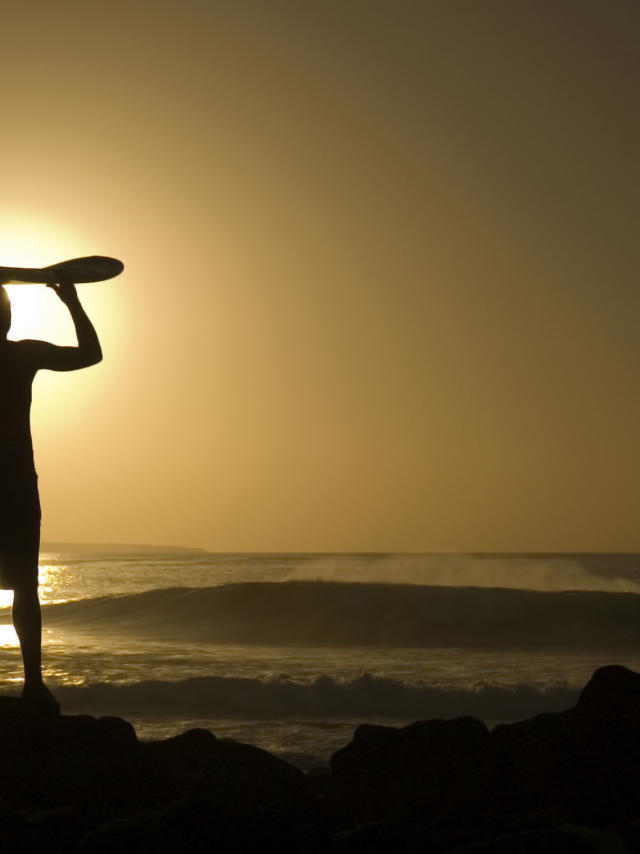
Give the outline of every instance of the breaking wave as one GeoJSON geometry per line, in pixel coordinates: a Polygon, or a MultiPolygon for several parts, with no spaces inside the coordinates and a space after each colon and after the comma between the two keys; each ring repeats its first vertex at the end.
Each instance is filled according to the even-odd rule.
{"type": "Polygon", "coordinates": [[[234,584],[207,588],[175,588],[157,589],[137,594],[96,598],[45,606],[45,624],[87,631],[109,631],[199,642],[274,645],[305,645],[502,648],[523,647],[569,648],[591,650],[637,649],[640,645],[640,598],[639,594],[586,591],[554,592],[493,588],[425,586],[388,584],[293,581],[234,584]]]}
{"type": "Polygon", "coordinates": [[[544,688],[522,685],[511,688],[485,685],[472,689],[407,684],[391,678],[375,677],[366,674],[345,683],[326,675],[306,684],[284,679],[265,681],[252,678],[200,677],[176,682],[150,681],[121,685],[104,683],[81,686],[59,686],[55,693],[67,712],[77,710],[133,716],[138,715],[195,716],[217,718],[325,718],[356,719],[378,717],[417,719],[471,715],[488,721],[512,720],[548,711],[559,711],[575,704],[579,690],[565,685],[544,688]]]}

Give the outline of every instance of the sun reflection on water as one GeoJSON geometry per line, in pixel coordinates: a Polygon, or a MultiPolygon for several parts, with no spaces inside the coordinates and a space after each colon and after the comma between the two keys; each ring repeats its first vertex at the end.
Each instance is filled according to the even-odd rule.
{"type": "MultiPolygon", "coordinates": [[[[62,586],[66,566],[42,564],[39,567],[39,596],[42,604],[51,604],[68,601],[65,597],[60,596],[60,590],[62,586]]],[[[20,645],[13,626],[9,622],[0,624],[0,649],[16,648],[20,645]]],[[[2,619],[8,619],[13,600],[13,590],[0,589],[0,615],[3,611],[8,612],[2,615],[2,619]]]]}
{"type": "Polygon", "coordinates": [[[40,564],[39,569],[39,590],[40,600],[42,604],[55,604],[68,601],[67,598],[60,596],[60,590],[63,584],[65,574],[67,567],[63,565],[40,564]]]}
{"type": "Polygon", "coordinates": [[[18,638],[12,624],[2,624],[0,627],[0,648],[13,648],[19,646],[18,638]]]}
{"type": "MultiPolygon", "coordinates": [[[[63,565],[40,564],[39,569],[39,597],[42,604],[58,604],[68,601],[68,597],[60,595],[64,584],[64,577],[67,567],[63,565]]],[[[11,608],[13,601],[13,590],[7,589],[0,589],[0,612],[5,611],[11,608]]],[[[0,647],[4,643],[2,634],[0,636],[0,647]]],[[[7,627],[0,626],[0,630],[7,627]]]]}
{"type": "Polygon", "coordinates": [[[58,684],[67,685],[74,685],[79,686],[85,684],[85,678],[81,676],[76,676],[72,675],[65,669],[53,666],[54,667],[43,667],[43,675],[45,679],[49,679],[58,684]]]}

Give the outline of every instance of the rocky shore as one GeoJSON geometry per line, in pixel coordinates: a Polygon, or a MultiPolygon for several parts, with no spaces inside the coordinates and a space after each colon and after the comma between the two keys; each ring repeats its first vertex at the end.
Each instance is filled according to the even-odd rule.
{"type": "Polygon", "coordinates": [[[218,738],[207,730],[193,730],[163,741],[142,743],[129,723],[117,717],[51,716],[15,698],[0,698],[0,850],[20,854],[153,852],[157,854],[271,852],[282,854],[429,854],[438,852],[546,854],[558,852],[640,852],[640,675],[617,665],[597,670],[571,709],[489,729],[475,718],[421,721],[402,728],[363,725],[356,730],[352,742],[331,757],[330,769],[315,769],[306,774],[281,759],[252,746],[218,738]]]}

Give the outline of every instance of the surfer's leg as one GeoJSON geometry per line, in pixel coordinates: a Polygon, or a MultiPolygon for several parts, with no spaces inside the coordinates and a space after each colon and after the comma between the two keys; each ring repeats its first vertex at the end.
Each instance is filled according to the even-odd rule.
{"type": "Polygon", "coordinates": [[[45,703],[55,711],[59,710],[59,705],[44,683],[42,676],[41,657],[41,643],[42,625],[40,604],[36,585],[30,584],[15,588],[12,614],[14,627],[18,636],[22,654],[24,669],[24,686],[22,694],[23,698],[45,703]]]}
{"type": "Polygon", "coordinates": [[[3,569],[3,581],[14,590],[13,611],[13,622],[20,644],[24,668],[24,679],[23,698],[37,701],[55,711],[59,709],[59,705],[44,683],[42,675],[41,656],[42,621],[38,590],[38,566],[40,535],[40,506],[35,475],[22,479],[14,491],[13,512],[11,519],[12,526],[8,541],[3,569]]]}
{"type": "Polygon", "coordinates": [[[37,685],[42,682],[41,664],[41,613],[37,587],[31,585],[15,588],[12,614],[14,627],[19,638],[24,666],[25,682],[25,689],[37,685]]]}

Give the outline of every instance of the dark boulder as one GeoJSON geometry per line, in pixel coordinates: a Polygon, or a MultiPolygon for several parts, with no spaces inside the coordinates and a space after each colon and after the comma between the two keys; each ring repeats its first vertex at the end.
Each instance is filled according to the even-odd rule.
{"type": "Polygon", "coordinates": [[[20,701],[6,703],[7,698],[0,698],[0,798],[14,808],[37,810],[53,810],[74,805],[82,805],[84,813],[94,812],[97,817],[128,813],[144,804],[154,803],[163,792],[156,765],[146,757],[131,725],[122,719],[56,715],[33,712],[26,703],[23,713],[19,715],[20,701]]]}
{"type": "Polygon", "coordinates": [[[523,813],[552,808],[564,808],[576,823],[602,827],[617,821],[624,821],[640,813],[640,676],[622,667],[612,666],[597,670],[582,693],[576,706],[562,713],[540,715],[530,720],[496,727],[491,734],[492,780],[487,792],[491,800],[490,809],[523,813]]]}
{"type": "Polygon", "coordinates": [[[185,791],[183,786],[191,784],[208,768],[211,758],[219,754],[220,750],[220,744],[213,732],[200,728],[194,728],[186,731],[176,736],[160,741],[148,742],[143,745],[144,752],[156,762],[174,781],[176,787],[182,786],[181,792],[185,791]]]}
{"type": "Polygon", "coordinates": [[[535,831],[524,831],[468,845],[454,850],[451,854],[632,854],[624,842],[615,833],[572,825],[558,827],[535,831]]]}
{"type": "Polygon", "coordinates": [[[470,718],[418,722],[403,728],[359,726],[351,743],[331,758],[333,827],[346,829],[358,823],[400,818],[417,824],[430,822],[440,841],[478,837],[525,827],[531,816],[555,816],[579,826],[602,828],[640,816],[640,676],[620,666],[610,666],[597,670],[581,694],[576,706],[563,712],[543,714],[529,720],[496,726],[490,734],[481,722],[470,718]]]}
{"type": "Polygon", "coordinates": [[[459,718],[451,721],[435,720],[415,723],[400,729],[390,727],[360,726],[356,731],[352,742],[331,757],[331,769],[335,784],[337,802],[361,821],[374,820],[401,813],[419,812],[432,817],[451,803],[466,803],[480,796],[486,783],[489,742],[489,733],[484,723],[472,718],[459,718]]]}
{"type": "Polygon", "coordinates": [[[155,850],[150,847],[150,841],[159,815],[152,813],[138,813],[125,817],[116,818],[88,831],[82,838],[74,849],[77,854],[126,854],[126,852],[149,852],[155,850]]]}
{"type": "Polygon", "coordinates": [[[607,665],[596,670],[580,694],[575,708],[580,715],[632,723],[640,718],[640,674],[618,665],[607,665]]]}
{"type": "Polygon", "coordinates": [[[359,825],[351,830],[340,832],[335,839],[342,854],[415,854],[427,854],[426,841],[411,824],[396,821],[382,820],[359,825]]]}
{"type": "Polygon", "coordinates": [[[199,797],[204,794],[210,803],[217,802],[221,807],[236,809],[244,807],[273,811],[296,809],[306,811],[310,804],[310,786],[303,772],[281,759],[259,748],[226,739],[219,740],[209,731],[202,729],[192,729],[170,739],[144,744],[144,750],[170,777],[180,797],[186,794],[199,797]]]}
{"type": "Polygon", "coordinates": [[[140,814],[110,822],[86,835],[76,849],[77,854],[130,854],[135,851],[159,854],[212,854],[217,851],[226,854],[323,854],[330,854],[334,849],[331,838],[327,832],[316,826],[290,823],[277,816],[265,814],[259,810],[251,811],[221,810],[205,797],[192,797],[179,800],[160,814],[140,814]]]}
{"type": "Polygon", "coordinates": [[[217,751],[209,755],[206,767],[189,788],[186,794],[198,798],[205,797],[207,801],[220,809],[283,816],[292,821],[311,819],[314,815],[314,805],[310,786],[305,775],[297,768],[257,747],[225,739],[217,741],[217,751]]]}

